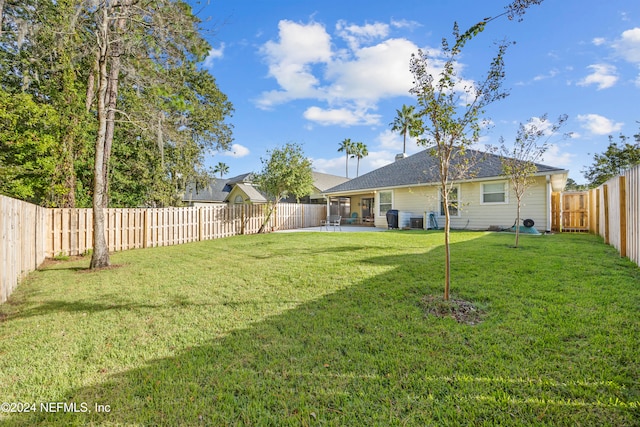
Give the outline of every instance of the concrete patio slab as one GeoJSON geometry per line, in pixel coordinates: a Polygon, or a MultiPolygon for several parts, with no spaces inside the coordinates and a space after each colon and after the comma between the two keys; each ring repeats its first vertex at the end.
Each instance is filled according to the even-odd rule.
{"type": "MultiPolygon", "coordinates": [[[[387,231],[387,228],[382,228],[367,226],[355,226],[344,225],[340,227],[335,227],[335,232],[376,232],[387,231]]],[[[324,226],[317,226],[315,227],[311,227],[296,229],[286,230],[282,230],[274,231],[279,233],[302,232],[334,232],[334,227],[329,225],[328,229],[324,226]]]]}

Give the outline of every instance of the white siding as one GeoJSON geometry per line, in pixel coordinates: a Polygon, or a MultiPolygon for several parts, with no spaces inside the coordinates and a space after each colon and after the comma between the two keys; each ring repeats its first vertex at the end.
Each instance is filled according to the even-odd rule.
{"type": "MultiPolygon", "coordinates": [[[[510,189],[507,203],[481,204],[482,188],[480,182],[461,184],[459,188],[459,216],[451,216],[451,228],[460,228],[476,230],[485,230],[492,226],[507,228],[513,225],[516,217],[517,201],[515,196],[510,189]]],[[[440,215],[438,192],[438,186],[417,186],[415,187],[397,189],[393,190],[393,209],[398,209],[401,213],[399,218],[418,217],[423,217],[426,212],[436,212],[439,226],[443,225],[444,217],[440,215]],[[407,211],[410,215],[401,215],[407,211]]],[[[548,206],[545,177],[537,177],[534,184],[530,186],[523,198],[521,210],[521,219],[533,219],[538,230],[544,232],[547,226],[548,206]]],[[[380,216],[376,218],[376,227],[387,227],[386,217],[380,216]]],[[[376,206],[378,203],[378,197],[376,197],[376,206]]],[[[406,224],[400,224],[401,228],[406,224]]]]}

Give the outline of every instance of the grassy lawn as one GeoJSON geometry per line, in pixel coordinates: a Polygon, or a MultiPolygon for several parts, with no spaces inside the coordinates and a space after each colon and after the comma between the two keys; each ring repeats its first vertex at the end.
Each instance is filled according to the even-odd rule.
{"type": "Polygon", "coordinates": [[[37,413],[0,414],[0,424],[13,425],[364,425],[567,425],[639,425],[640,417],[640,269],[592,235],[522,236],[520,249],[512,249],[512,235],[460,232],[452,234],[452,297],[472,301],[487,313],[483,323],[472,325],[426,315],[423,296],[443,293],[443,235],[439,232],[343,233],[335,232],[243,236],[179,246],[123,252],[112,255],[113,269],[88,273],[88,259],[50,264],[29,277],[0,309],[0,402],[35,402],[37,413]],[[40,402],[76,403],[78,412],[42,413],[40,402]]]}

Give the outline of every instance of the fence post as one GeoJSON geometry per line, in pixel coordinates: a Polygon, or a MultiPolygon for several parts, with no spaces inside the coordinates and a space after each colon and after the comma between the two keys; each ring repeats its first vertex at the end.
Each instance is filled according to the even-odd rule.
{"type": "Polygon", "coordinates": [[[595,230],[595,234],[600,235],[600,209],[601,205],[600,198],[600,190],[596,188],[595,193],[596,207],[595,209],[596,213],[595,230]]]}
{"type": "Polygon", "coordinates": [[[627,256],[627,230],[626,207],[626,179],[624,175],[619,177],[619,186],[620,222],[620,254],[623,258],[627,256]]]}
{"type": "Polygon", "coordinates": [[[204,232],[204,215],[203,208],[199,206],[198,211],[198,241],[202,241],[203,240],[204,232]]]}
{"type": "Polygon", "coordinates": [[[609,244],[609,218],[608,195],[608,185],[604,183],[603,188],[603,201],[604,207],[603,205],[604,213],[604,243],[609,244]]]}

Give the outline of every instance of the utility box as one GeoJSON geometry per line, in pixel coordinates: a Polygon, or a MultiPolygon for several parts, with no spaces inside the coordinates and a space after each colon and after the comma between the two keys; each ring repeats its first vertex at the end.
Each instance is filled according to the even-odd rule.
{"type": "Polygon", "coordinates": [[[423,229],[424,227],[424,222],[423,218],[419,217],[413,217],[411,218],[410,219],[410,227],[413,229],[423,229]]]}

